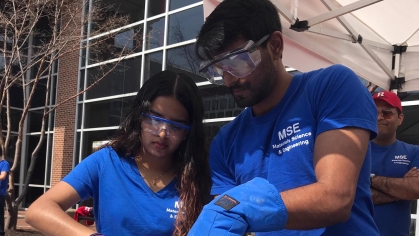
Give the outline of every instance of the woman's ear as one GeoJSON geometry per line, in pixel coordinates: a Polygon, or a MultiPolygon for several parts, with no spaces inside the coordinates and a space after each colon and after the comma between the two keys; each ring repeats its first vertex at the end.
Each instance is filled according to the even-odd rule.
{"type": "Polygon", "coordinates": [[[273,58],[275,60],[282,59],[283,47],[283,39],[282,34],[280,31],[276,31],[271,34],[268,44],[268,47],[270,47],[270,51],[272,52],[273,58]]]}

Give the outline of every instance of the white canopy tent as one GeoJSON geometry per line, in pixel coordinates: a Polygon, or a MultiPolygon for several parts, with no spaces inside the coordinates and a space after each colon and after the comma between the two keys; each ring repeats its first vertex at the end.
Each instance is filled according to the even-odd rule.
{"type": "MultiPolygon", "coordinates": [[[[280,15],[285,39],[284,64],[302,71],[307,71],[339,63],[351,68],[360,76],[373,83],[385,89],[391,89],[403,92],[419,90],[419,0],[286,0],[271,0],[276,6],[280,15]]],[[[205,17],[219,4],[220,0],[204,0],[204,13],[205,17]]]]}

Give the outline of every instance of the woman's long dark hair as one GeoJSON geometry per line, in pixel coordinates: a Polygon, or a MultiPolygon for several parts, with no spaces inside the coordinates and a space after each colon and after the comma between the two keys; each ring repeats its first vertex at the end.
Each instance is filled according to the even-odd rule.
{"type": "Polygon", "coordinates": [[[175,225],[175,230],[174,235],[186,235],[196,220],[203,207],[209,200],[211,184],[210,172],[207,151],[205,147],[205,138],[203,121],[204,111],[203,102],[199,92],[198,88],[192,79],[185,75],[176,73],[171,71],[164,71],[155,75],[146,81],[138,93],[126,117],[121,124],[115,138],[110,145],[114,148],[116,152],[124,154],[127,157],[135,154],[140,150],[141,146],[139,140],[141,136],[141,121],[142,113],[148,112],[152,101],[158,97],[163,96],[171,96],[175,98],[184,106],[188,113],[191,128],[187,136],[173,155],[173,160],[175,173],[177,180],[177,188],[179,192],[181,202],[175,225]]]}

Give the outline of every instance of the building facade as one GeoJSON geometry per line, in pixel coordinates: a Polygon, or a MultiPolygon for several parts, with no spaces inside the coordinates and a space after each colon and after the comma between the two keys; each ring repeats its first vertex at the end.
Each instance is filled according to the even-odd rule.
{"type": "MultiPolygon", "coordinates": [[[[194,79],[201,91],[205,108],[205,122],[207,139],[209,143],[221,126],[229,122],[242,111],[237,105],[225,87],[211,85],[199,72],[199,62],[194,56],[195,38],[204,21],[202,0],[102,0],[103,3],[111,4],[121,13],[129,16],[130,24],[120,26],[121,32],[111,40],[105,42],[117,49],[123,45],[130,45],[125,36],[137,32],[143,32],[141,47],[121,61],[111,56],[100,61],[91,60],[95,52],[88,47],[63,58],[56,64],[51,87],[51,106],[86,88],[93,83],[100,67],[111,67],[118,61],[116,68],[94,87],[50,114],[44,145],[39,156],[26,198],[22,204],[22,208],[27,208],[32,202],[65,176],[74,166],[95,150],[97,146],[111,138],[142,84],[155,73],[168,69],[187,74],[194,79]]],[[[22,190],[23,182],[31,153],[39,138],[39,127],[41,117],[42,101],[35,100],[29,115],[23,142],[21,167],[17,174],[17,194],[22,190]]],[[[413,118],[419,109],[419,95],[407,94],[403,100],[405,117],[413,117],[405,120],[398,133],[398,138],[409,143],[419,144],[419,124],[417,118],[413,118]]],[[[88,36],[94,24],[88,24],[79,30],[87,35],[81,44],[87,45],[105,36],[105,31],[103,35],[88,36]]],[[[413,235],[419,235],[417,224],[417,201],[412,206],[413,235]]],[[[84,17],[93,6],[93,0],[87,0],[85,11],[79,17],[84,17]]],[[[19,116],[19,108],[17,104],[12,111],[19,116]]],[[[14,94],[18,99],[18,90],[14,94]]],[[[41,89],[39,93],[46,92],[41,89]]]]}

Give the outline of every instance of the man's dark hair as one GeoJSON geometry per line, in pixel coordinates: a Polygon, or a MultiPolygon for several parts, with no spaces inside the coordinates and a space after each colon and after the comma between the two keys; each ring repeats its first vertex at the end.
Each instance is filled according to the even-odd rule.
{"type": "MultiPolygon", "coordinates": [[[[196,51],[197,57],[201,60],[207,60],[213,58],[209,53],[220,51],[240,38],[247,40],[252,40],[256,42],[266,35],[271,34],[275,31],[281,31],[281,25],[279,16],[275,6],[268,0],[223,0],[207,18],[198,35],[196,45],[196,51]]],[[[261,46],[265,48],[267,40],[261,46]]]]}

